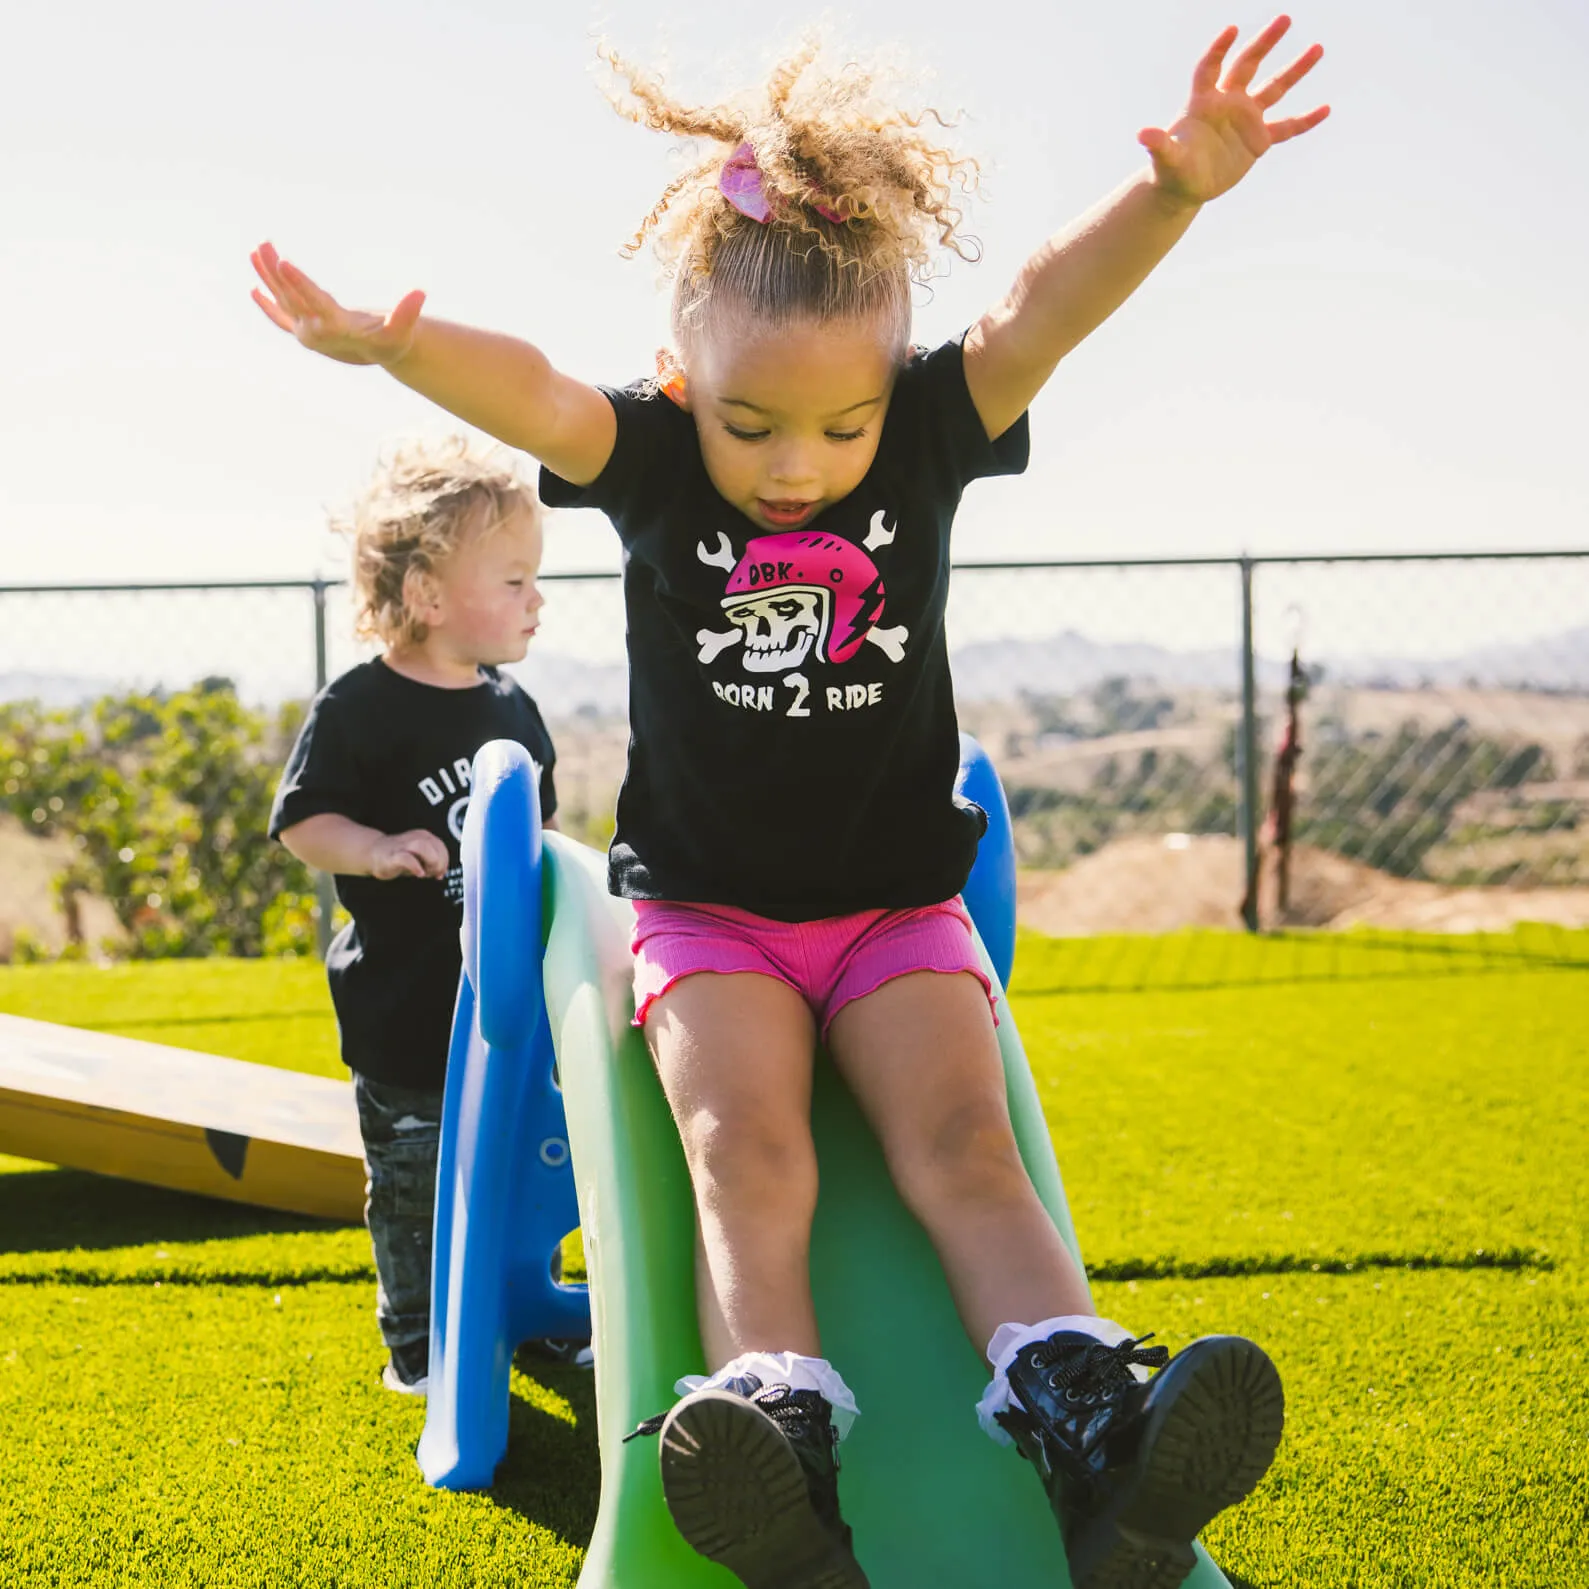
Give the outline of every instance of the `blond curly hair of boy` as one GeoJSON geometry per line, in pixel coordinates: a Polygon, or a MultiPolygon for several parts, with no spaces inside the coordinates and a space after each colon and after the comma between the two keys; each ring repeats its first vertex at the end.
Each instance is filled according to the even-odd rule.
{"type": "Polygon", "coordinates": [[[441,568],[470,537],[488,535],[510,520],[525,515],[538,522],[543,510],[534,489],[503,456],[455,436],[440,441],[414,440],[393,447],[347,514],[332,517],[332,528],[351,542],[356,635],[390,647],[423,642],[428,629],[409,609],[405,593],[410,574],[430,574],[441,568]]]}

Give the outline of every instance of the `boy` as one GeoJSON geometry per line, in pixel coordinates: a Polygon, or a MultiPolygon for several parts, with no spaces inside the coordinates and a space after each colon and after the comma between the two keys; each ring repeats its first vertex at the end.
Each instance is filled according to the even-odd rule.
{"type": "MultiPolygon", "coordinates": [[[[278,788],[269,830],[306,864],[335,874],[338,897],[352,918],[331,945],[326,963],[345,1061],[352,1071],[368,1174],[366,1214],[377,1268],[377,1318],[389,1355],[382,1381],[395,1392],[423,1395],[428,1388],[429,1302],[435,1179],[446,1060],[459,975],[463,888],[460,849],[474,754],[489,739],[510,738],[526,746],[539,769],[543,825],[556,827],[553,745],[534,701],[498,667],[523,659],[544,601],[535,583],[542,552],[541,508],[532,490],[508,468],[456,441],[404,446],[377,475],[341,529],[351,539],[358,633],[383,644],[381,655],[342,674],[312,704],[278,788]]],[[[583,1343],[538,1343],[553,1355],[589,1363],[583,1343]]]]}

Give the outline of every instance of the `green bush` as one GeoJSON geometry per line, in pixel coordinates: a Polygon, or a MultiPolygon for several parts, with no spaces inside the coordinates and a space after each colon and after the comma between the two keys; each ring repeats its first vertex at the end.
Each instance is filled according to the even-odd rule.
{"type": "MultiPolygon", "coordinates": [[[[1482,735],[1461,718],[1431,731],[1407,721],[1389,735],[1368,735],[1346,742],[1326,742],[1308,753],[1308,790],[1298,810],[1296,839],[1326,848],[1393,875],[1421,879],[1430,876],[1424,862],[1430,852],[1452,836],[1457,809],[1474,794],[1515,789],[1529,782],[1551,780],[1556,774],[1548,751],[1536,743],[1507,743],[1482,735]]],[[[1520,858],[1513,868],[1478,874],[1463,880],[1493,885],[1526,880],[1527,862],[1520,858]]],[[[1470,844],[1490,831],[1470,823],[1460,833],[1470,844]]]]}
{"type": "Polygon", "coordinates": [[[1182,751],[1149,749],[1110,755],[1093,771],[1084,789],[1067,789],[1048,784],[1010,783],[1006,788],[1020,861],[1027,866],[1064,867],[1130,833],[1180,831],[1195,834],[1230,834],[1236,830],[1237,812],[1232,771],[1196,762],[1182,751]]]}
{"type": "MultiPolygon", "coordinates": [[[[1471,885],[1541,882],[1579,883],[1585,862],[1528,848],[1528,841],[1577,830],[1581,804],[1569,798],[1517,801],[1515,808],[1484,820],[1465,819],[1461,808],[1473,797],[1546,785],[1559,775],[1547,749],[1538,743],[1489,737],[1460,719],[1432,729],[1408,720],[1389,733],[1350,734],[1340,718],[1320,717],[1305,749],[1294,837],[1396,876],[1471,885]],[[1450,846],[1472,847],[1497,838],[1513,842],[1516,850],[1464,868],[1438,864],[1450,846]]],[[[1230,726],[1217,759],[1194,759],[1179,749],[1122,750],[1099,760],[1079,786],[1011,781],[1006,788],[1021,863],[1063,868],[1131,833],[1233,834],[1238,831],[1238,729],[1230,726]]],[[[1082,740],[1160,724],[1173,715],[1168,698],[1132,697],[1119,681],[1107,680],[1088,696],[1025,698],[1040,728],[1082,740]]],[[[1259,790],[1267,810],[1270,762],[1265,752],[1259,790]]],[[[1271,743],[1271,726],[1260,721],[1259,744],[1271,743]]]]}
{"type": "Polygon", "coordinates": [[[69,837],[76,856],[56,885],[74,943],[80,945],[75,898],[85,892],[108,900],[126,936],[124,951],[136,957],[312,953],[316,941],[313,885],[308,869],[265,835],[279,769],[303,711],[296,703],[269,714],[243,705],[229,680],[209,678],[183,692],[110,694],[76,709],[47,710],[32,702],[0,706],[0,809],[8,810],[39,836],[69,837]]]}

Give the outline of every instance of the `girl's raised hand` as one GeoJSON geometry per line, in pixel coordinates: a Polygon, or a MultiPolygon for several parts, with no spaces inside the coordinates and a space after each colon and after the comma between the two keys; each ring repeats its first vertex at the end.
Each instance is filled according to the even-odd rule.
{"type": "Polygon", "coordinates": [[[1147,128],[1139,132],[1139,141],[1152,156],[1156,183],[1166,193],[1189,203],[1204,203],[1232,188],[1270,147],[1314,128],[1330,113],[1326,104],[1303,115],[1268,121],[1266,115],[1318,62],[1324,51],[1317,43],[1255,90],[1250,85],[1261,63],[1290,27],[1290,18],[1281,14],[1250,42],[1225,69],[1226,58],[1240,31],[1229,26],[1217,38],[1194,71],[1191,96],[1180,118],[1169,129],[1147,128]]]}
{"type": "Polygon", "coordinates": [[[294,336],[306,347],[338,361],[353,364],[378,364],[390,367],[408,352],[425,298],[423,291],[410,292],[386,315],[346,309],[295,266],[281,258],[268,241],[251,253],[251,260],[267,291],[254,288],[251,296],[271,321],[294,336]]]}

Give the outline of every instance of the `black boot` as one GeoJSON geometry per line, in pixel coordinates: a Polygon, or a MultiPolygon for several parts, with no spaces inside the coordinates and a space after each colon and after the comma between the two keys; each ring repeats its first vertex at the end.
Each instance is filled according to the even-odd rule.
{"type": "Polygon", "coordinates": [[[1062,1332],[1021,1349],[1007,1373],[1015,1405],[998,1418],[1040,1474],[1064,1535],[1074,1589],[1177,1589],[1194,1565],[1193,1539],[1216,1514],[1245,1497],[1268,1470],[1283,1428],[1284,1400],[1278,1373],[1258,1345],[1235,1336],[1204,1336],[1170,1360],[1168,1350],[1128,1339],[1111,1348],[1082,1333],[1062,1332]],[[1133,1365],[1162,1369],[1143,1383],[1131,1372],[1133,1365]]]}
{"type": "Polygon", "coordinates": [[[767,1387],[749,1374],[721,1389],[707,1388],[685,1397],[665,1416],[645,1422],[630,1436],[661,1433],[660,1459],[664,1497],[680,1534],[696,1551],[732,1571],[748,1589],[867,1589],[868,1582],[853,1554],[851,1532],[840,1515],[837,1489],[838,1457],[831,1405],[820,1394],[779,1384],[767,1387]]]}

